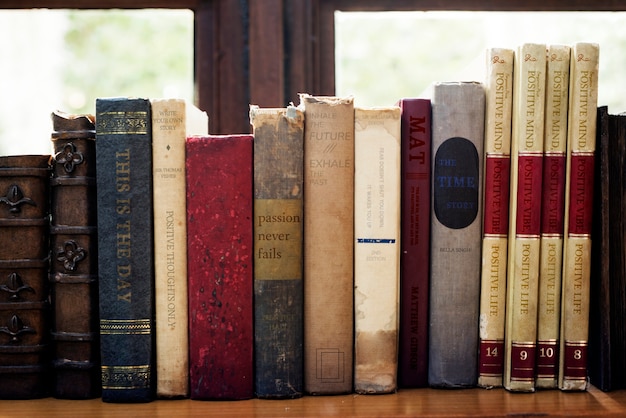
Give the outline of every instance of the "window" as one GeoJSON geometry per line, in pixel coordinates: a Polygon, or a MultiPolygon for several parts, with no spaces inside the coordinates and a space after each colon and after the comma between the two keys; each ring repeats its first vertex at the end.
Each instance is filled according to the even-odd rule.
{"type": "Polygon", "coordinates": [[[51,111],[58,110],[73,113],[95,113],[95,98],[111,96],[178,97],[193,100],[193,12],[189,10],[65,10],[36,9],[32,10],[0,10],[0,50],[3,60],[0,70],[0,154],[51,153],[51,111]]]}
{"type": "Polygon", "coordinates": [[[572,13],[566,12],[467,12],[335,12],[336,51],[336,90],[339,95],[354,94],[356,104],[365,106],[390,105],[402,97],[421,95],[433,81],[483,81],[484,49],[490,46],[515,48],[523,42],[554,43],[571,44],[578,41],[597,42],[601,47],[599,95],[598,103],[609,107],[612,113],[626,112],[626,99],[620,89],[613,87],[626,84],[623,69],[626,65],[626,44],[626,35],[613,28],[626,26],[626,12],[600,12],[572,13]]]}

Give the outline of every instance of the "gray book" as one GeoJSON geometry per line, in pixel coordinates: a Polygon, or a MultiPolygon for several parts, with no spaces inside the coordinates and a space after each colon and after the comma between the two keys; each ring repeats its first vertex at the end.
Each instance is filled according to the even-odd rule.
{"type": "Polygon", "coordinates": [[[470,82],[437,83],[433,86],[432,105],[432,160],[433,172],[431,238],[429,352],[428,382],[431,387],[471,387],[477,385],[479,294],[480,296],[483,145],[485,93],[482,84],[470,82]]]}

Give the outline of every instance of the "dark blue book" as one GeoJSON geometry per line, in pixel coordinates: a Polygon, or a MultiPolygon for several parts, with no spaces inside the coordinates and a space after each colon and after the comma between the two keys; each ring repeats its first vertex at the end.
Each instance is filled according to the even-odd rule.
{"type": "Polygon", "coordinates": [[[151,129],[151,107],[148,99],[106,98],[96,100],[96,139],[98,254],[102,380],[102,401],[107,402],[147,402],[154,399],[155,388],[153,303],[154,293],[152,192],[151,129]]]}

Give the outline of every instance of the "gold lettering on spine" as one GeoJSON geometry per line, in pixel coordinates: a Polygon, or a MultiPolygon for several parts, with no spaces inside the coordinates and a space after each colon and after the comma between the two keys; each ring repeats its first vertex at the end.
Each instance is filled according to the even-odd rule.
{"type": "Polygon", "coordinates": [[[167,300],[167,324],[170,329],[176,329],[176,276],[175,251],[175,230],[174,211],[170,210],[166,212],[165,222],[166,242],[166,256],[167,300]]]}
{"type": "Polygon", "coordinates": [[[131,303],[132,297],[132,283],[131,281],[132,273],[130,261],[131,257],[131,223],[130,219],[124,219],[131,214],[131,199],[127,194],[131,191],[130,180],[131,176],[130,161],[131,156],[130,149],[126,149],[116,153],[115,175],[116,191],[118,195],[116,199],[116,212],[119,217],[116,227],[116,255],[117,265],[116,269],[117,275],[117,300],[131,303]]]}

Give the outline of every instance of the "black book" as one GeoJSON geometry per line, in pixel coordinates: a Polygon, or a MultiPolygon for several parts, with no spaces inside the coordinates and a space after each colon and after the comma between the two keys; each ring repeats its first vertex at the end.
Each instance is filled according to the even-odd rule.
{"type": "Polygon", "coordinates": [[[154,347],[154,274],[153,251],[151,109],[149,100],[130,98],[104,98],[96,100],[96,144],[98,255],[102,391],[102,399],[106,402],[147,402],[154,399],[155,388],[154,347]]]}

